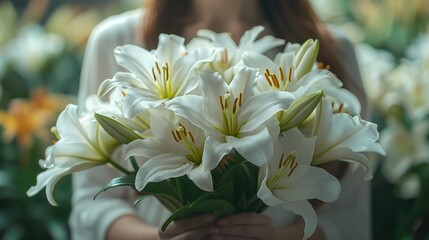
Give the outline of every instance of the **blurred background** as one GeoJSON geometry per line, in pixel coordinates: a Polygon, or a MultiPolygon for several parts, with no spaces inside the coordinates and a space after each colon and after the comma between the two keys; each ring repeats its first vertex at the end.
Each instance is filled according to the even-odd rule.
{"type": "MultiPolygon", "coordinates": [[[[35,185],[37,174],[42,171],[39,165],[39,159],[44,158],[44,150],[54,139],[50,131],[60,111],[69,103],[75,103],[81,64],[86,41],[92,28],[107,16],[142,6],[143,1],[131,0],[124,1],[92,0],[20,0],[8,1],[0,0],[0,238],[8,240],[21,239],[70,239],[67,221],[70,210],[71,184],[69,176],[65,178],[56,186],[55,195],[60,207],[50,206],[43,192],[29,199],[25,193],[29,187],[35,185]]],[[[372,182],[372,213],[373,239],[429,239],[429,101],[426,97],[429,92],[429,0],[312,0],[315,10],[324,21],[343,30],[356,46],[356,53],[367,92],[372,104],[372,116],[370,120],[378,124],[381,142],[388,154],[386,158],[372,157],[375,172],[372,182]]]]}

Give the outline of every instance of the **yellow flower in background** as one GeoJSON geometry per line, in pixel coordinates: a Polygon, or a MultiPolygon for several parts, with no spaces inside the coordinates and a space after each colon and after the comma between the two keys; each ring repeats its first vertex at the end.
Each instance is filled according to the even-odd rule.
{"type": "Polygon", "coordinates": [[[3,128],[3,137],[5,141],[9,142],[16,138],[19,144],[24,147],[29,147],[33,142],[33,137],[34,133],[45,127],[46,127],[47,115],[45,111],[36,108],[32,108],[30,103],[23,99],[15,99],[10,102],[8,112],[0,112],[0,123],[3,128]]]}
{"type": "Polygon", "coordinates": [[[34,90],[31,95],[30,102],[31,106],[38,109],[43,110],[47,112],[54,113],[60,111],[65,108],[66,105],[74,101],[72,97],[63,95],[49,93],[47,89],[41,88],[34,90]]]}
{"type": "Polygon", "coordinates": [[[64,108],[72,99],[65,96],[58,95],[52,95],[45,89],[37,89],[33,91],[30,99],[13,99],[9,104],[7,111],[0,111],[0,125],[3,129],[3,137],[6,142],[9,142],[16,138],[19,145],[25,149],[28,149],[33,143],[33,137],[36,135],[47,142],[51,137],[50,130],[51,125],[52,125],[57,112],[64,108]]]}

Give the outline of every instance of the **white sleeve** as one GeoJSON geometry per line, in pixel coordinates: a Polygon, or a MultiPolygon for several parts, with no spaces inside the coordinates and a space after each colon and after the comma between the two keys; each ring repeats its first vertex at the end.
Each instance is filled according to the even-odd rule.
{"type": "MultiPolygon", "coordinates": [[[[341,181],[341,193],[339,197],[335,202],[323,205],[318,211],[318,226],[324,233],[327,240],[340,240],[344,239],[353,240],[366,240],[371,239],[372,235],[371,224],[371,182],[362,179],[365,174],[363,170],[360,168],[355,171],[350,170],[341,181]]],[[[354,51],[354,47],[344,34],[335,29],[333,33],[339,42],[341,51],[340,55],[347,64],[346,69],[348,75],[352,77],[351,81],[355,81],[357,87],[363,90],[362,82],[354,51]]],[[[365,92],[360,92],[359,95],[362,106],[362,117],[369,118],[369,107],[365,92]]]]}
{"type": "MultiPolygon", "coordinates": [[[[109,190],[100,194],[94,201],[93,199],[96,193],[113,178],[122,175],[118,171],[108,166],[100,166],[95,168],[72,174],[73,185],[72,209],[69,220],[71,231],[72,239],[91,239],[95,240],[100,239],[105,239],[105,234],[108,228],[113,221],[121,216],[129,214],[135,214],[135,210],[132,204],[132,197],[133,191],[129,188],[122,187],[109,190]]],[[[127,16],[135,13],[127,13],[128,15],[110,17],[98,25],[92,32],[87,44],[83,63],[78,98],[78,103],[80,108],[84,106],[84,101],[88,96],[97,92],[99,86],[102,81],[113,76],[115,72],[121,71],[114,59],[113,51],[116,46],[133,42],[136,33],[135,29],[137,21],[132,17],[127,16]]]]}
{"type": "Polygon", "coordinates": [[[324,205],[318,209],[318,226],[324,233],[327,240],[341,240],[345,239],[352,240],[366,240],[371,239],[371,226],[370,191],[370,182],[362,179],[364,172],[360,169],[356,171],[351,171],[345,175],[341,182],[341,193],[339,199],[335,202],[324,205]]]}

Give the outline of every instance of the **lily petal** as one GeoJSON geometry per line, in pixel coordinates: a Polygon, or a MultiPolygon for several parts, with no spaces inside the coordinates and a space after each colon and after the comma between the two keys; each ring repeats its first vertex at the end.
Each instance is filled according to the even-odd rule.
{"type": "Polygon", "coordinates": [[[286,209],[291,211],[298,215],[302,216],[303,219],[305,223],[304,231],[304,235],[303,239],[307,239],[313,234],[316,229],[317,225],[317,217],[316,213],[311,204],[307,201],[302,201],[298,202],[294,202],[281,205],[286,209]]]}
{"type": "Polygon", "coordinates": [[[158,155],[150,159],[145,163],[141,166],[136,175],[135,186],[138,191],[142,191],[149,182],[159,182],[168,179],[182,176],[188,173],[194,166],[194,165],[186,159],[186,157],[171,153],[164,154],[158,155]]]}
{"type": "Polygon", "coordinates": [[[246,136],[241,136],[238,138],[231,136],[225,136],[226,142],[232,146],[246,159],[250,162],[258,166],[265,164],[271,160],[273,155],[273,151],[272,147],[273,143],[272,137],[266,127],[262,126],[253,132],[246,136]]]}

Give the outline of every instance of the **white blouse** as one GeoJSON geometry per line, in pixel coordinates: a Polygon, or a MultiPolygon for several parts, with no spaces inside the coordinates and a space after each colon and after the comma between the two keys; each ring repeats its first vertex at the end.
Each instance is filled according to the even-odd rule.
{"type": "MultiPolygon", "coordinates": [[[[100,189],[113,178],[122,175],[114,169],[107,166],[101,166],[73,174],[73,206],[69,221],[73,240],[105,239],[105,235],[110,224],[119,217],[131,214],[139,216],[148,223],[160,226],[170,213],[154,198],[145,199],[136,206],[132,206],[136,195],[131,189],[123,187],[109,190],[100,194],[94,201],[93,198],[100,189]]],[[[93,31],[88,41],[83,62],[78,100],[79,106],[83,106],[86,97],[97,92],[98,87],[103,80],[110,78],[118,71],[124,71],[115,61],[113,51],[116,46],[127,44],[136,44],[143,13],[143,9],[136,9],[122,14],[109,17],[98,25],[93,31]]],[[[358,171],[348,173],[342,180],[342,190],[339,199],[333,203],[325,204],[317,210],[319,228],[323,231],[328,240],[361,240],[370,239],[371,233],[370,196],[370,183],[362,180],[363,173],[358,171]]],[[[295,220],[296,216],[280,207],[266,209],[265,215],[270,216],[276,226],[286,226],[292,224],[295,220]]],[[[353,51],[350,44],[343,40],[350,49],[350,70],[359,75],[353,51]]]]}

